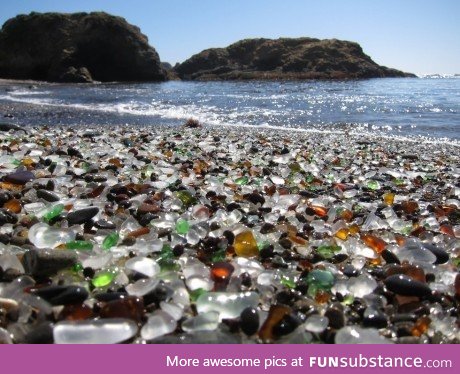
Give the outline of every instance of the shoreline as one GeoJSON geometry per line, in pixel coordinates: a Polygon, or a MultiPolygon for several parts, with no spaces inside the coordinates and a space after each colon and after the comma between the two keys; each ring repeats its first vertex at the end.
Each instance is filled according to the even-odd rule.
{"type": "Polygon", "coordinates": [[[362,343],[460,343],[460,330],[452,311],[458,310],[460,294],[459,258],[460,228],[459,145],[338,133],[306,132],[287,129],[205,126],[194,129],[176,126],[111,126],[96,128],[69,126],[26,127],[29,132],[0,132],[2,150],[0,175],[1,181],[0,302],[17,312],[17,320],[10,314],[0,328],[0,339],[16,343],[78,342],[82,339],[107,339],[103,342],[202,343],[341,343],[350,340],[362,343]],[[100,328],[113,331],[99,338],[90,332],[100,328]],[[48,323],[39,340],[33,332],[48,323]],[[32,306],[38,311],[34,317],[24,310],[32,306]],[[28,287],[25,292],[17,282],[20,278],[28,287]],[[82,338],[78,325],[90,333],[82,338]],[[129,335],[119,336],[114,331],[128,331],[129,335]]]}
{"type": "MultiPolygon", "coordinates": [[[[258,132],[262,131],[275,132],[279,132],[286,136],[290,132],[308,135],[309,134],[315,134],[327,136],[350,136],[356,138],[365,138],[371,142],[375,141],[378,142],[387,141],[406,143],[421,143],[435,146],[460,147],[460,140],[452,138],[428,136],[419,134],[411,136],[409,135],[385,133],[385,130],[372,130],[372,132],[363,132],[353,129],[353,123],[343,123],[352,130],[344,129],[327,129],[292,127],[286,127],[266,125],[245,125],[222,123],[218,124],[206,123],[204,127],[218,131],[226,129],[231,130],[239,130],[251,132],[258,132]]],[[[101,125],[105,128],[114,128],[118,127],[123,128],[129,127],[133,131],[136,129],[143,130],[151,128],[164,129],[180,129],[182,125],[154,123],[155,124],[139,124],[133,125],[119,124],[101,125]]],[[[11,106],[6,103],[0,102],[0,112],[7,113],[20,111],[25,113],[36,110],[37,105],[18,101],[11,101],[11,106]],[[18,105],[17,109],[14,105],[18,105]]],[[[73,124],[67,125],[56,125],[57,127],[62,126],[62,128],[93,129],[99,127],[94,125],[73,124]]],[[[37,125],[22,125],[22,117],[27,118],[27,115],[22,115],[18,125],[27,128],[33,128],[37,125]]],[[[41,107],[55,107],[64,108],[56,104],[40,104],[41,107]]],[[[12,120],[6,118],[0,122],[7,123],[16,124],[17,120],[12,120]]],[[[91,112],[100,113],[97,109],[92,110],[80,108],[78,109],[84,112],[91,112]]],[[[54,125],[45,125],[52,128],[54,125]]],[[[69,109],[74,108],[69,105],[69,109]]],[[[372,128],[372,125],[367,126],[372,128]]],[[[137,116],[142,117],[142,115],[137,116]]]]}

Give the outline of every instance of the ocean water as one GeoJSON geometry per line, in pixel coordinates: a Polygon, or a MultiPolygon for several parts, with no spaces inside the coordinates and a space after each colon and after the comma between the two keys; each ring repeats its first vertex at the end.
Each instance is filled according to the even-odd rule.
{"type": "Polygon", "coordinates": [[[430,78],[395,78],[343,81],[265,82],[185,82],[175,81],[163,83],[133,84],[109,84],[77,85],[0,81],[0,110],[11,117],[0,119],[22,125],[91,125],[102,126],[110,124],[150,125],[162,124],[181,125],[189,118],[195,118],[205,124],[216,125],[277,127],[310,131],[341,131],[349,133],[374,133],[396,136],[424,137],[460,142],[460,78],[430,78]]]}

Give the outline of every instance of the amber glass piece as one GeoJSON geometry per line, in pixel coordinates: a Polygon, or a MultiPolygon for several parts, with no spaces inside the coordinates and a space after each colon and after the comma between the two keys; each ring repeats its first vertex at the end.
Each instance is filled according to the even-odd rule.
{"type": "Polygon", "coordinates": [[[342,240],[346,240],[347,239],[349,234],[349,230],[346,228],[340,228],[335,234],[336,237],[342,240]]]}
{"type": "Polygon", "coordinates": [[[402,208],[406,214],[412,214],[416,212],[419,208],[418,203],[414,201],[403,201],[401,204],[402,208]]]}
{"type": "Polygon", "coordinates": [[[324,304],[328,302],[331,296],[327,291],[321,290],[316,291],[315,300],[318,304],[324,304]]]}
{"type": "Polygon", "coordinates": [[[340,213],[340,217],[347,222],[350,222],[353,218],[353,212],[348,209],[343,209],[340,213]]]}
{"type": "Polygon", "coordinates": [[[147,227],[142,227],[138,229],[133,231],[129,232],[127,236],[130,237],[136,238],[150,233],[150,229],[147,227]]]}
{"type": "Polygon", "coordinates": [[[214,282],[214,291],[224,291],[226,288],[233,272],[234,268],[230,263],[224,262],[218,262],[213,264],[211,268],[211,278],[214,282]]]}
{"type": "Polygon", "coordinates": [[[156,204],[143,203],[139,206],[138,211],[138,212],[143,214],[148,213],[155,213],[159,211],[160,209],[158,205],[156,204]]]}
{"type": "Polygon", "coordinates": [[[369,262],[371,265],[376,266],[377,266],[381,265],[382,261],[381,257],[378,257],[374,259],[370,259],[369,262]]]}
{"type": "Polygon", "coordinates": [[[33,159],[28,157],[23,159],[22,160],[22,164],[28,168],[29,170],[32,166],[33,168],[34,163],[35,163],[33,159]]]}
{"type": "Polygon", "coordinates": [[[89,319],[94,317],[93,309],[85,304],[77,304],[75,305],[66,305],[62,310],[59,319],[62,320],[69,320],[73,321],[89,319]]]}
{"type": "Polygon", "coordinates": [[[108,160],[109,163],[116,166],[118,168],[123,167],[123,165],[119,159],[117,158],[112,158],[108,160]]]}
{"type": "Polygon", "coordinates": [[[120,299],[110,301],[104,304],[101,309],[100,314],[101,318],[126,318],[131,319],[138,322],[141,322],[144,312],[144,304],[142,298],[134,296],[127,296],[120,299]]]}
{"type": "Polygon", "coordinates": [[[442,206],[442,209],[445,213],[445,215],[449,215],[457,210],[455,206],[453,205],[449,206],[442,206]]]}
{"type": "Polygon", "coordinates": [[[424,270],[420,267],[415,265],[407,264],[403,264],[402,267],[404,274],[416,280],[421,282],[426,283],[426,278],[424,270]]]}
{"type": "Polygon", "coordinates": [[[386,273],[387,277],[392,275],[399,274],[403,274],[408,276],[417,281],[419,281],[423,283],[426,283],[426,278],[424,270],[420,267],[416,265],[406,264],[402,264],[404,265],[393,265],[387,268],[386,273]]]}
{"type": "Polygon", "coordinates": [[[317,215],[320,217],[325,217],[327,215],[328,211],[326,208],[319,206],[311,206],[311,208],[315,213],[317,215]]]}
{"type": "Polygon", "coordinates": [[[21,191],[23,187],[22,185],[10,183],[11,182],[0,182],[0,189],[4,189],[12,191],[21,191]]]}
{"type": "Polygon", "coordinates": [[[436,218],[444,217],[446,214],[444,210],[439,206],[434,206],[433,209],[434,214],[435,212],[436,218]]]}
{"type": "Polygon", "coordinates": [[[395,234],[395,238],[396,242],[398,245],[399,246],[403,246],[405,243],[406,242],[406,238],[404,236],[397,234],[395,234]]]}
{"type": "Polygon", "coordinates": [[[16,199],[12,199],[4,203],[3,207],[11,212],[16,214],[21,212],[22,208],[20,201],[16,199]]]}
{"type": "Polygon", "coordinates": [[[231,276],[234,270],[234,268],[230,263],[224,262],[218,262],[211,266],[211,278],[215,281],[219,281],[228,280],[231,276]]]}
{"type": "Polygon", "coordinates": [[[285,226],[285,230],[288,234],[288,236],[296,236],[297,234],[297,230],[296,226],[288,224],[289,225],[282,225],[285,226]]]}
{"type": "Polygon", "coordinates": [[[274,185],[268,187],[266,186],[264,186],[265,193],[269,196],[271,196],[275,194],[276,190],[276,186],[274,185]]]}
{"type": "Polygon", "coordinates": [[[440,228],[440,232],[444,233],[445,234],[450,236],[455,237],[455,235],[453,229],[451,225],[442,225],[440,228]]]}
{"type": "Polygon", "coordinates": [[[87,194],[88,198],[95,198],[99,196],[103,191],[105,187],[104,185],[99,185],[90,192],[87,194]]]}
{"type": "Polygon", "coordinates": [[[393,205],[394,201],[395,195],[394,193],[385,193],[383,196],[383,200],[385,204],[389,206],[393,205]]]}
{"type": "Polygon", "coordinates": [[[258,248],[257,243],[252,232],[250,231],[246,231],[236,235],[233,246],[237,255],[244,257],[249,257],[258,256],[259,252],[258,248]]]}
{"type": "Polygon", "coordinates": [[[411,236],[420,237],[420,235],[424,233],[425,231],[426,233],[426,231],[425,227],[421,226],[417,226],[419,227],[415,227],[415,229],[411,232],[411,236]]]}
{"type": "Polygon", "coordinates": [[[373,249],[376,253],[380,254],[386,247],[387,243],[381,239],[373,235],[369,234],[362,234],[361,236],[361,240],[369,247],[373,249]]]}
{"type": "Polygon", "coordinates": [[[259,331],[259,336],[262,340],[266,341],[270,341],[274,339],[273,329],[285,316],[290,314],[292,310],[288,307],[283,305],[271,305],[268,316],[259,331]]]}
{"type": "Polygon", "coordinates": [[[349,234],[354,235],[359,233],[360,229],[358,225],[357,224],[353,224],[349,226],[349,234]]]}
{"type": "Polygon", "coordinates": [[[415,323],[411,331],[412,335],[415,336],[419,337],[427,331],[429,326],[432,320],[428,317],[424,316],[425,317],[420,317],[415,323]]]}
{"type": "Polygon", "coordinates": [[[305,239],[299,236],[295,235],[289,235],[288,237],[290,241],[294,243],[294,244],[301,245],[303,246],[308,244],[308,241],[305,239]]]}
{"type": "Polygon", "coordinates": [[[302,259],[298,262],[298,266],[303,270],[309,270],[309,271],[313,269],[314,267],[312,263],[307,260],[303,259],[302,259]]]}
{"type": "Polygon", "coordinates": [[[278,190],[278,192],[280,196],[283,195],[288,195],[290,192],[291,191],[287,188],[283,187],[279,187],[278,190]]]}

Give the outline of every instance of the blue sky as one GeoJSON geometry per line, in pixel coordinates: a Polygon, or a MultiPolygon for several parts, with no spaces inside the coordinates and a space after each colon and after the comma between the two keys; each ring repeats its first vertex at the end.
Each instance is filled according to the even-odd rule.
{"type": "Polygon", "coordinates": [[[181,61],[206,48],[226,46],[242,38],[255,37],[266,37],[270,38],[307,36],[321,38],[333,38],[356,41],[377,63],[415,73],[460,73],[460,1],[456,0],[262,0],[70,0],[0,0],[0,24],[4,23],[7,19],[21,13],[53,11],[69,12],[101,10],[124,17],[131,23],[138,25],[158,52],[162,60],[173,63],[181,61]]]}

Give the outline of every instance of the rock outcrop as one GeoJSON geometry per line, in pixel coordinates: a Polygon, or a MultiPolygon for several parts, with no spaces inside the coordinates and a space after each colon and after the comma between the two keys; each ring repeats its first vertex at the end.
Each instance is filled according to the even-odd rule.
{"type": "Polygon", "coordinates": [[[164,70],[165,71],[167,76],[167,80],[180,80],[172,65],[168,62],[161,62],[161,66],[164,70]]]}
{"type": "Polygon", "coordinates": [[[28,15],[20,15],[7,21],[0,32],[0,78],[41,80],[62,82],[119,81],[164,81],[168,75],[161,66],[158,54],[148,43],[147,37],[141,33],[139,28],[128,23],[125,19],[101,12],[68,14],[54,13],[32,13],[28,15]]]}
{"type": "Polygon", "coordinates": [[[352,42],[333,39],[327,40],[322,40],[310,38],[281,38],[276,40],[264,39],[246,39],[233,44],[225,48],[215,48],[204,50],[174,68],[181,79],[192,80],[239,80],[262,79],[350,79],[384,77],[405,77],[413,75],[378,65],[368,56],[364,52],[359,44],[352,42]]]}

